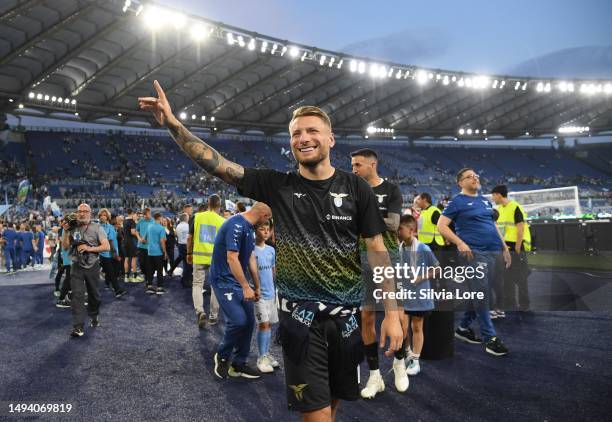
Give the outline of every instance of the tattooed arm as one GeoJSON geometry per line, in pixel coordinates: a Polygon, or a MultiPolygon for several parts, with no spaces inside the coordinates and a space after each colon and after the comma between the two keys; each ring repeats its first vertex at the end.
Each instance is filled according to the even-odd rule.
{"type": "Polygon", "coordinates": [[[179,146],[196,164],[209,173],[232,185],[238,185],[244,176],[244,170],[243,166],[226,159],[213,148],[188,130],[173,114],[168,101],[163,90],[158,82],[154,80],[154,86],[158,94],[158,98],[150,97],[142,97],[138,99],[139,107],[143,110],[151,111],[158,123],[163,126],[167,127],[172,137],[179,146]]]}

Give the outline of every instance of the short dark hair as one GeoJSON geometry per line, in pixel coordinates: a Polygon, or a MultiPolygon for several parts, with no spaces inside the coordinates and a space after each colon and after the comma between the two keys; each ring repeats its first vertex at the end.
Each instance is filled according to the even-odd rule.
{"type": "Polygon", "coordinates": [[[208,207],[207,204],[203,203],[201,203],[198,207],[198,212],[202,212],[207,211],[208,207]]]}
{"type": "Polygon", "coordinates": [[[156,220],[162,217],[162,216],[161,212],[155,212],[153,216],[156,220]]]}
{"type": "Polygon", "coordinates": [[[267,226],[270,227],[270,221],[268,220],[257,224],[255,227],[257,230],[259,227],[263,227],[267,226]]]}
{"type": "Polygon", "coordinates": [[[459,183],[462,178],[463,174],[468,171],[475,171],[471,168],[467,167],[460,169],[456,176],[456,182],[459,183]]]}
{"type": "Polygon", "coordinates": [[[407,214],[400,216],[400,220],[399,225],[405,225],[416,224],[416,220],[415,219],[412,215],[408,214],[407,214]]]}
{"type": "Polygon", "coordinates": [[[143,213],[150,212],[151,212],[151,209],[149,207],[145,207],[143,211],[143,213]]]}
{"type": "Polygon", "coordinates": [[[492,189],[492,193],[496,193],[501,195],[502,197],[506,198],[508,195],[508,189],[506,185],[497,185],[492,189]]]}
{"type": "Polygon", "coordinates": [[[245,212],[246,210],[246,204],[240,201],[236,203],[236,208],[238,212],[245,212]]]}
{"type": "Polygon", "coordinates": [[[126,211],[128,215],[129,215],[133,214],[133,212],[132,208],[127,208],[127,211],[126,211]]]}
{"type": "Polygon", "coordinates": [[[183,205],[183,209],[187,208],[192,207],[192,204],[187,203],[183,205]]]}
{"type": "Polygon", "coordinates": [[[378,160],[378,158],[377,154],[374,150],[367,148],[363,148],[352,152],[350,153],[350,157],[361,156],[368,158],[373,158],[377,160],[378,160]]]}
{"type": "Polygon", "coordinates": [[[213,194],[209,196],[208,200],[208,204],[209,208],[216,208],[220,207],[221,203],[221,199],[218,194],[213,194]]]}
{"type": "Polygon", "coordinates": [[[430,194],[426,192],[422,192],[424,193],[420,193],[419,196],[420,198],[425,200],[430,204],[432,204],[432,199],[430,194]]]}

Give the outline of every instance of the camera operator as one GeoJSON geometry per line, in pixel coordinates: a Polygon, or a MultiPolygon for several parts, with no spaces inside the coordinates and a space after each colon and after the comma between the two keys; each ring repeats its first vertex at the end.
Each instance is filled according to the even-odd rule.
{"type": "Polygon", "coordinates": [[[70,250],[70,256],[72,261],[71,274],[71,282],[72,298],[71,305],[73,320],[73,329],[70,335],[74,337],[80,337],[84,335],[85,312],[84,308],[86,288],[88,295],[87,313],[91,319],[90,327],[99,327],[98,313],[100,302],[100,297],[98,286],[100,272],[99,253],[109,251],[110,245],[105,232],[100,225],[91,221],[91,209],[88,204],[83,203],[78,206],[76,217],[76,221],[72,218],[68,218],[62,225],[64,232],[62,238],[62,247],[70,250]]]}

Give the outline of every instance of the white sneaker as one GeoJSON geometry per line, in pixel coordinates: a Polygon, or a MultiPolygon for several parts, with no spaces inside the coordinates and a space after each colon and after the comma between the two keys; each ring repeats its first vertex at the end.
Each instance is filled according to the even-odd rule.
{"type": "Polygon", "coordinates": [[[493,321],[493,319],[497,319],[498,318],[498,314],[497,311],[493,310],[492,310],[488,313],[490,313],[490,317],[493,321]]]}
{"type": "Polygon", "coordinates": [[[258,358],[257,363],[257,367],[260,372],[265,373],[270,373],[274,370],[266,354],[258,358]]]}
{"type": "Polygon", "coordinates": [[[418,374],[420,371],[420,364],[418,359],[411,359],[406,369],[406,374],[410,376],[414,376],[418,374]]]}
{"type": "Polygon", "coordinates": [[[385,385],[382,377],[378,369],[375,371],[370,371],[370,376],[367,382],[365,387],[361,391],[361,397],[365,399],[371,399],[375,397],[379,393],[385,391],[385,385]]]}
{"type": "Polygon", "coordinates": [[[405,359],[397,360],[399,359],[394,358],[393,367],[395,382],[395,386],[397,391],[401,393],[407,391],[409,386],[409,381],[407,373],[406,375],[406,370],[405,359]]]}
{"type": "Polygon", "coordinates": [[[278,361],[277,361],[275,357],[270,354],[267,354],[268,359],[270,363],[273,368],[277,368],[281,366],[280,365],[278,361]]]}
{"type": "Polygon", "coordinates": [[[498,309],[497,313],[497,317],[500,318],[505,318],[506,316],[506,315],[504,311],[499,311],[498,309]]]}

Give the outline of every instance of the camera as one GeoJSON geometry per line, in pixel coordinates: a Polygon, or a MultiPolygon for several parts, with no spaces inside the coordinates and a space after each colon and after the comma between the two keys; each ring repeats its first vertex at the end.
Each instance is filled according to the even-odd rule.
{"type": "Polygon", "coordinates": [[[70,213],[64,217],[64,222],[68,224],[69,226],[69,230],[71,231],[75,230],[78,226],[79,222],[78,224],[77,215],[74,213],[70,213]]]}

